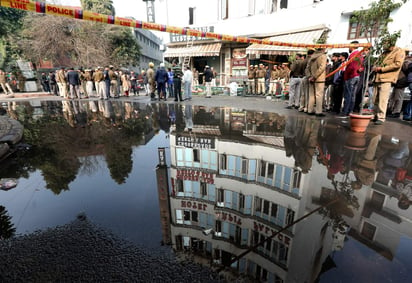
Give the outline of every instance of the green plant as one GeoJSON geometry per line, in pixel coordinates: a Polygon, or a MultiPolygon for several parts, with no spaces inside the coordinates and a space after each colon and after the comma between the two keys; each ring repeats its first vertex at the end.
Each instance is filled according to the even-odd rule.
{"type": "MultiPolygon", "coordinates": [[[[389,46],[395,46],[397,39],[400,37],[401,31],[388,32],[388,24],[393,21],[393,20],[390,14],[409,0],[378,0],[370,3],[368,9],[363,9],[359,11],[355,11],[351,17],[350,22],[354,24],[355,22],[359,27],[361,36],[366,38],[366,39],[371,45],[369,52],[365,55],[364,60],[366,60],[367,69],[365,71],[365,75],[363,83],[362,97],[366,91],[371,76],[374,76],[371,72],[371,66],[381,66],[384,56],[380,56],[386,52],[387,52],[389,46]]],[[[363,107],[363,96],[360,107],[362,112],[363,107]]]]}

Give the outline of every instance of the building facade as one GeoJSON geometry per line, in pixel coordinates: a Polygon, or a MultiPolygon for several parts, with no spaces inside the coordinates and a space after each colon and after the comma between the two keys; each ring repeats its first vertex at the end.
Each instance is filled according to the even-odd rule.
{"type": "MultiPolygon", "coordinates": [[[[209,1],[185,1],[179,2],[182,12],[179,17],[169,17],[169,25],[186,26],[190,28],[207,29],[216,33],[238,36],[244,36],[261,39],[268,38],[276,41],[313,44],[318,42],[335,43],[349,43],[354,40],[361,42],[366,42],[366,38],[362,37],[357,27],[349,21],[354,11],[367,8],[371,0],[355,0],[345,1],[336,6],[336,1],[330,0],[213,0],[209,1]]],[[[236,43],[217,40],[212,42],[214,46],[212,53],[199,52],[198,48],[205,50],[213,47],[204,44],[205,42],[179,35],[172,35],[165,54],[166,60],[179,60],[181,64],[188,62],[202,73],[204,65],[214,66],[219,74],[222,85],[230,83],[231,79],[242,78],[246,76],[248,65],[260,63],[271,65],[287,61],[289,56],[299,52],[305,52],[306,48],[290,48],[286,47],[236,43]],[[245,54],[246,60],[239,60],[239,54],[245,54]],[[181,39],[178,43],[172,39],[176,37],[181,39]],[[191,62],[186,57],[193,57],[191,62]],[[199,45],[199,48],[193,46],[199,45]]],[[[391,15],[394,21],[389,24],[389,31],[401,30],[401,37],[398,41],[397,45],[408,50],[412,48],[412,25],[407,19],[411,18],[412,3],[408,1],[391,15]]],[[[340,49],[329,49],[328,53],[348,51],[340,49]]],[[[175,1],[169,0],[169,7],[175,1]]]]}

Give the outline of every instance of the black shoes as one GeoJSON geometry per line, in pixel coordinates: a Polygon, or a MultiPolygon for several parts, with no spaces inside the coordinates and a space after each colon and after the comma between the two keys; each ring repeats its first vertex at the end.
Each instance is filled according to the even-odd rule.
{"type": "Polygon", "coordinates": [[[373,123],[376,125],[383,125],[384,122],[380,120],[377,120],[373,123]]]}
{"type": "Polygon", "coordinates": [[[393,118],[400,118],[400,113],[393,113],[388,116],[388,117],[393,118]]]}
{"type": "Polygon", "coordinates": [[[317,118],[318,117],[325,117],[326,115],[322,113],[317,113],[319,114],[315,114],[317,118]]]}

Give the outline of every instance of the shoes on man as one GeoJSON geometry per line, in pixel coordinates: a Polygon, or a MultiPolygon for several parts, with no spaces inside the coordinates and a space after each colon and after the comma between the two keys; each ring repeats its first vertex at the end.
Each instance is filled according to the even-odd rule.
{"type": "Polygon", "coordinates": [[[293,106],[288,106],[284,108],[288,109],[293,109],[295,107],[293,106]]]}
{"type": "Polygon", "coordinates": [[[316,117],[323,117],[327,116],[323,113],[318,113],[314,115],[316,115],[316,117]]]}
{"type": "Polygon", "coordinates": [[[315,115],[315,113],[313,112],[307,112],[307,114],[313,116],[311,115],[315,115]]]}
{"type": "Polygon", "coordinates": [[[400,113],[391,113],[393,114],[389,115],[390,118],[400,118],[400,113]]]}
{"type": "Polygon", "coordinates": [[[373,123],[376,125],[383,125],[384,122],[381,120],[377,120],[373,123]]]}

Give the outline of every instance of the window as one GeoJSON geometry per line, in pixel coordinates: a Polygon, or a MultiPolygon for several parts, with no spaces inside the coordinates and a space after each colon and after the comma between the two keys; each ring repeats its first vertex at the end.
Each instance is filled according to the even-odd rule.
{"type": "Polygon", "coordinates": [[[356,19],[352,16],[351,15],[349,22],[349,27],[347,39],[351,40],[355,39],[364,38],[377,37],[380,32],[383,28],[383,25],[378,22],[380,21],[376,21],[373,25],[366,27],[365,27],[361,24],[355,20],[356,19]]]}
{"type": "Polygon", "coordinates": [[[195,20],[195,7],[189,7],[189,25],[193,25],[195,20]]]}
{"type": "Polygon", "coordinates": [[[280,0],[280,9],[286,9],[288,6],[288,0],[280,0]]]}
{"type": "Polygon", "coordinates": [[[228,19],[229,15],[229,0],[220,0],[220,18],[221,20],[228,19]]]}

